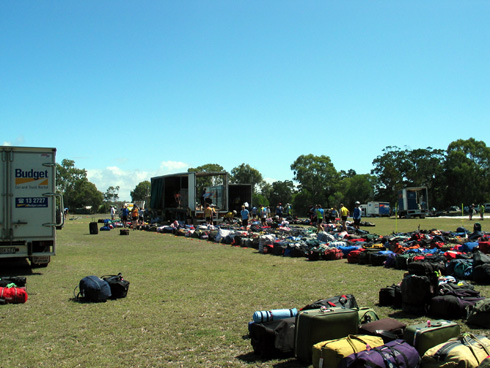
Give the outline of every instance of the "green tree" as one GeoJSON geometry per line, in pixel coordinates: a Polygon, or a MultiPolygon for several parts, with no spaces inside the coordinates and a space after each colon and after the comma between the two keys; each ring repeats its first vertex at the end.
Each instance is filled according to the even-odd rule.
{"type": "Polygon", "coordinates": [[[75,184],[79,181],[87,178],[87,173],[85,169],[79,169],[75,167],[75,161],[66,159],[63,159],[61,164],[56,164],[57,170],[57,189],[59,193],[65,193],[68,189],[73,188],[75,184]]]}
{"type": "Polygon", "coordinates": [[[307,201],[306,206],[316,203],[320,203],[324,206],[329,204],[329,198],[336,192],[339,182],[339,174],[331,161],[330,157],[322,155],[321,156],[309,155],[300,155],[291,166],[294,173],[294,180],[299,182],[298,190],[303,194],[295,199],[300,198],[307,201]]]}
{"type": "Polygon", "coordinates": [[[151,185],[150,181],[146,180],[137,184],[134,190],[130,192],[130,195],[132,199],[132,202],[137,201],[141,201],[146,200],[149,196],[150,198],[151,190],[151,185]]]}
{"type": "MultiPolygon", "coordinates": [[[[196,185],[198,193],[202,192],[203,188],[211,186],[223,185],[224,184],[223,180],[223,176],[200,176],[202,177],[197,177],[196,181],[196,185]]],[[[200,172],[209,173],[221,173],[226,172],[222,166],[218,164],[206,164],[204,165],[198,166],[194,168],[189,168],[187,172],[193,172],[202,173],[200,172]]]]}
{"type": "Polygon", "coordinates": [[[376,182],[376,178],[368,174],[363,174],[361,175],[355,175],[351,177],[345,177],[341,182],[339,187],[342,194],[342,200],[345,205],[352,210],[356,201],[360,201],[361,203],[365,203],[370,200],[373,200],[374,196],[374,187],[376,182]]]}
{"type": "Polygon", "coordinates": [[[263,180],[262,174],[257,170],[249,165],[244,163],[232,169],[231,172],[230,183],[247,184],[251,184],[253,193],[255,193],[256,187],[260,186],[263,180]]]}
{"type": "Polygon", "coordinates": [[[91,212],[94,213],[98,211],[103,201],[103,193],[97,190],[96,186],[92,183],[86,179],[82,179],[77,181],[74,185],[67,190],[67,195],[68,199],[67,203],[69,208],[80,208],[86,206],[92,206],[91,212]]]}
{"type": "Polygon", "coordinates": [[[283,181],[276,181],[272,183],[271,188],[268,199],[270,204],[274,207],[279,203],[283,203],[283,205],[287,203],[292,203],[293,194],[295,189],[293,182],[289,180],[283,181]]]}
{"type": "Polygon", "coordinates": [[[461,139],[450,143],[447,149],[447,158],[445,163],[446,183],[446,188],[447,194],[445,202],[447,206],[452,205],[479,203],[486,202],[490,196],[490,150],[483,141],[477,141],[473,138],[466,140],[461,139]]]}
{"type": "Polygon", "coordinates": [[[374,159],[372,163],[374,167],[371,171],[371,174],[377,177],[377,181],[375,187],[375,199],[394,203],[397,199],[398,190],[402,189],[404,185],[403,174],[401,168],[404,157],[404,153],[397,146],[389,146],[383,149],[383,154],[374,159]]]}
{"type": "Polygon", "coordinates": [[[121,187],[117,186],[116,187],[110,186],[104,194],[104,201],[111,205],[118,201],[119,197],[118,193],[121,187]]]}

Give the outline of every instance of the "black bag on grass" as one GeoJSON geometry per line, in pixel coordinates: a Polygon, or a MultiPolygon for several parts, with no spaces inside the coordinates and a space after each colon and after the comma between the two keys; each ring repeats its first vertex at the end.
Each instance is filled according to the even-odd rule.
{"type": "Polygon", "coordinates": [[[17,287],[25,287],[26,285],[26,277],[20,276],[10,276],[6,277],[1,277],[0,280],[0,287],[7,287],[8,285],[13,283],[17,287]]]}
{"type": "Polygon", "coordinates": [[[108,283],[110,287],[111,293],[111,299],[126,298],[128,291],[130,282],[123,278],[121,272],[117,275],[110,275],[102,276],[102,279],[108,283]]]}
{"type": "Polygon", "coordinates": [[[85,276],[79,283],[79,291],[76,295],[76,300],[82,301],[97,302],[106,302],[111,296],[111,289],[108,282],[96,276],[85,276]]]}

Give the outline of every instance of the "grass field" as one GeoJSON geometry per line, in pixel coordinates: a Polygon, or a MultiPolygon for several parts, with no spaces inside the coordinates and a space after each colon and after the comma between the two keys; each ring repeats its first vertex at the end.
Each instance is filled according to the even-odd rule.
{"type": "MultiPolygon", "coordinates": [[[[1,264],[0,275],[26,275],[29,299],[25,304],[1,305],[2,348],[0,354],[2,367],[271,367],[300,367],[304,366],[293,359],[264,361],[255,359],[247,334],[247,324],[256,310],[299,307],[318,299],[345,293],[354,294],[360,306],[373,307],[381,317],[395,317],[407,323],[421,322],[424,318],[414,319],[398,310],[377,306],[379,288],[400,282],[404,271],[349,264],[344,260],[311,262],[302,259],[262,255],[255,250],[143,231],[131,231],[130,236],[120,236],[118,229],[89,236],[89,217],[70,220],[58,234],[57,254],[48,267],[31,270],[21,264],[1,264]],[[73,290],[83,276],[113,274],[121,272],[131,283],[127,298],[97,304],[74,302],[73,290]]],[[[422,220],[374,219],[375,227],[364,228],[370,232],[384,235],[397,231],[412,231],[418,228],[452,230],[460,226],[472,229],[474,221],[458,218],[430,218],[422,220]]],[[[477,286],[484,296],[490,296],[490,286],[477,286]]],[[[460,321],[463,329],[469,329],[460,321]]]]}

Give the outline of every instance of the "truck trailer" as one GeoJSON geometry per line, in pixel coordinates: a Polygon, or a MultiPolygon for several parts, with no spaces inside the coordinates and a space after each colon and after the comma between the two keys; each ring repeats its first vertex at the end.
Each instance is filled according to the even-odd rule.
{"type": "Polygon", "coordinates": [[[370,217],[386,216],[390,217],[390,206],[389,202],[383,202],[369,201],[371,202],[367,202],[367,204],[361,205],[362,213],[363,211],[363,216],[370,217]]]}
{"type": "Polygon", "coordinates": [[[176,220],[197,223],[204,220],[204,209],[206,204],[214,206],[219,221],[225,213],[235,210],[238,214],[243,203],[247,202],[251,207],[252,199],[252,184],[228,184],[228,172],[188,172],[178,174],[172,174],[151,178],[151,190],[150,209],[153,215],[161,218],[165,221],[172,221],[176,220]]]}
{"type": "Polygon", "coordinates": [[[402,217],[409,218],[414,217],[425,218],[428,214],[428,191],[427,187],[406,187],[398,192],[398,203],[397,214],[401,219],[402,217]]]}
{"type": "Polygon", "coordinates": [[[55,160],[56,148],[45,148],[0,146],[1,161],[0,168],[1,177],[0,184],[0,259],[17,258],[24,258],[29,260],[32,267],[45,267],[56,252],[56,229],[62,228],[64,220],[62,196],[56,193],[56,164],[55,160]]]}

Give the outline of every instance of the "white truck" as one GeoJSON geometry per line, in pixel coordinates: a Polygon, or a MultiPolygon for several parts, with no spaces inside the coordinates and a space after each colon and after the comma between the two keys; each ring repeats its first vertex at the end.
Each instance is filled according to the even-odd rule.
{"type": "Polygon", "coordinates": [[[56,193],[56,148],[45,148],[0,146],[1,161],[0,166],[0,260],[11,258],[28,258],[32,267],[45,267],[56,252],[56,229],[62,227],[64,222],[62,196],[56,193]]]}

